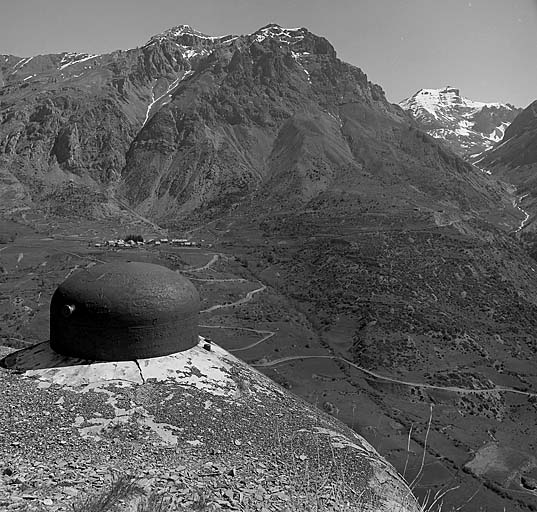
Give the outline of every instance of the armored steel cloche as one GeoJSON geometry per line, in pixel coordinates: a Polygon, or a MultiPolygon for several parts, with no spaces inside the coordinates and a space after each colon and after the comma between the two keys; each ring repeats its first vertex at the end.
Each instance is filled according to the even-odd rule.
{"type": "Polygon", "coordinates": [[[50,311],[50,345],[53,350],[63,355],[93,360],[118,361],[158,357],[188,349],[196,345],[198,341],[197,325],[200,304],[198,292],[190,281],[178,273],[159,265],[135,262],[100,264],[75,273],[59,286],[52,297],[50,311]]]}

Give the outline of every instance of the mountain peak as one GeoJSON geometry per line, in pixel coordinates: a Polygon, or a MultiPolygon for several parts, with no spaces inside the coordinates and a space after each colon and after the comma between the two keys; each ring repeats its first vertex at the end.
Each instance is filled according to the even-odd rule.
{"type": "Polygon", "coordinates": [[[259,30],[271,29],[272,28],[278,29],[282,29],[283,27],[277,23],[271,22],[273,23],[269,23],[263,27],[262,26],[259,30]]]}
{"type": "Polygon", "coordinates": [[[210,36],[195,29],[189,25],[185,24],[182,24],[171,28],[163,32],[162,35],[173,37],[178,37],[186,34],[206,39],[212,39],[215,37],[210,36]]]}
{"type": "Polygon", "coordinates": [[[453,94],[459,96],[460,96],[460,89],[455,88],[451,86],[446,86],[442,91],[442,93],[449,94],[453,94]]]}
{"type": "Polygon", "coordinates": [[[448,142],[454,150],[463,156],[480,153],[490,148],[496,142],[502,139],[505,131],[519,110],[510,105],[506,105],[499,103],[488,103],[472,100],[462,96],[458,88],[449,85],[438,89],[420,89],[412,96],[399,104],[403,109],[409,111],[412,115],[430,135],[448,142]]]}
{"type": "Polygon", "coordinates": [[[298,42],[303,39],[305,35],[309,32],[306,28],[286,28],[275,23],[271,23],[254,32],[251,36],[255,36],[255,39],[260,42],[269,37],[274,38],[286,43],[298,42]]]}
{"type": "Polygon", "coordinates": [[[401,104],[415,101],[423,103],[440,102],[445,102],[456,98],[460,98],[460,89],[448,85],[442,88],[424,88],[420,89],[413,95],[402,102],[401,104]]]}
{"type": "Polygon", "coordinates": [[[206,44],[213,42],[220,42],[232,39],[236,36],[229,35],[225,36],[212,36],[199,31],[187,24],[182,24],[173,27],[151,37],[146,46],[157,42],[170,41],[175,42],[184,46],[193,46],[199,43],[206,44]]]}
{"type": "Polygon", "coordinates": [[[504,107],[515,108],[511,105],[507,105],[497,102],[482,102],[472,100],[461,95],[459,88],[450,85],[436,89],[432,88],[424,88],[420,89],[412,96],[400,102],[400,106],[407,110],[414,104],[418,104],[434,115],[436,113],[431,111],[431,107],[442,105],[447,105],[460,104],[467,108],[476,109],[481,109],[484,107],[499,108],[504,107]]]}
{"type": "MultiPolygon", "coordinates": [[[[293,39],[298,40],[302,39],[306,33],[310,33],[307,29],[302,27],[298,28],[287,28],[275,23],[270,23],[248,35],[251,36],[257,36],[257,40],[269,37],[276,38],[288,42],[293,39]]],[[[157,40],[182,38],[184,36],[191,36],[195,38],[215,41],[229,38],[234,36],[227,35],[223,36],[212,36],[199,31],[187,24],[180,24],[153,36],[150,40],[151,43],[157,40]]]]}
{"type": "Polygon", "coordinates": [[[152,37],[145,46],[157,43],[170,42],[183,47],[186,51],[202,48],[206,54],[220,45],[226,45],[238,39],[242,40],[248,45],[254,43],[260,43],[266,40],[272,40],[286,46],[293,46],[296,51],[305,54],[329,54],[335,56],[335,51],[331,44],[324,38],[311,33],[308,29],[303,27],[287,28],[275,23],[270,23],[249,34],[213,36],[203,33],[186,24],[178,25],[152,37]]]}

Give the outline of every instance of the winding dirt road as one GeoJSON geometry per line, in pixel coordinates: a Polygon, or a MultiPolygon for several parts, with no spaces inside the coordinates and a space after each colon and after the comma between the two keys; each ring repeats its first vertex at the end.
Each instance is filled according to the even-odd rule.
{"type": "Polygon", "coordinates": [[[234,302],[230,303],[220,304],[214,305],[209,308],[205,310],[201,310],[200,313],[206,313],[214,311],[220,309],[228,308],[244,304],[249,302],[253,299],[254,295],[263,291],[267,288],[264,284],[261,287],[252,291],[247,292],[246,296],[234,302]]]}
{"type": "Polygon", "coordinates": [[[218,279],[211,279],[199,278],[189,277],[190,280],[201,282],[205,282],[209,283],[216,282],[220,283],[223,282],[247,282],[247,280],[243,278],[238,278],[218,279]]]}
{"type": "Polygon", "coordinates": [[[206,264],[200,267],[196,268],[186,269],[180,270],[180,272],[199,272],[201,271],[210,269],[220,258],[220,254],[214,254],[210,261],[206,264]]]}
{"type": "Polygon", "coordinates": [[[235,352],[247,350],[256,346],[266,341],[272,337],[277,333],[273,331],[261,330],[249,328],[228,326],[216,325],[198,325],[202,328],[207,328],[235,330],[240,330],[245,331],[252,332],[256,334],[262,335],[262,338],[246,346],[234,349],[226,349],[230,352],[235,352]]]}
{"type": "Polygon", "coordinates": [[[340,356],[320,355],[318,356],[290,356],[277,359],[264,363],[250,363],[251,366],[260,368],[263,367],[270,367],[296,360],[313,359],[329,359],[341,361],[377,379],[408,386],[443,391],[454,392],[466,394],[484,395],[493,393],[506,392],[522,395],[530,397],[537,396],[537,393],[528,392],[507,387],[498,386],[488,389],[471,389],[454,386],[446,386],[446,387],[400,380],[385,376],[359,366],[340,356]]]}
{"type": "MultiPolygon", "coordinates": [[[[341,361],[350,366],[376,379],[384,381],[411,387],[464,394],[483,395],[488,395],[496,393],[511,393],[531,397],[537,397],[537,393],[530,392],[512,388],[495,385],[493,388],[473,389],[454,386],[440,386],[431,384],[407,381],[380,374],[362,367],[341,356],[330,355],[302,356],[289,356],[262,363],[250,363],[251,366],[258,368],[266,368],[288,363],[289,362],[310,359],[328,359],[341,361]]],[[[244,351],[255,347],[272,338],[277,332],[265,330],[229,326],[200,324],[199,327],[205,328],[242,330],[262,335],[260,339],[243,347],[228,350],[234,352],[244,351]]],[[[243,297],[234,302],[214,305],[199,313],[208,313],[218,310],[245,304],[253,300],[255,295],[266,290],[267,286],[260,283],[260,287],[249,292],[243,297]]],[[[210,269],[218,260],[221,255],[215,254],[207,264],[196,269],[187,270],[187,272],[195,272],[210,269]]],[[[207,282],[221,282],[246,281],[243,279],[198,279],[207,282]]],[[[516,231],[522,229],[530,217],[526,212],[517,206],[527,216],[516,231]]],[[[520,200],[524,199],[523,195],[520,200]]]]}
{"type": "MultiPolygon", "coordinates": [[[[214,254],[210,261],[206,264],[201,267],[188,269],[179,270],[179,272],[184,273],[188,273],[199,272],[205,270],[213,270],[211,267],[224,255],[217,253],[219,254],[214,254]]],[[[213,282],[217,283],[226,282],[247,282],[247,280],[243,278],[221,278],[223,279],[215,278],[197,278],[189,276],[189,279],[194,281],[211,283],[213,282]]]]}

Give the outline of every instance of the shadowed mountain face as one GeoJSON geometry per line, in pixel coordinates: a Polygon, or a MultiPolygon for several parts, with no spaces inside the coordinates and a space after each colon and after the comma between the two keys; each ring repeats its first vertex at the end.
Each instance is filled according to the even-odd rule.
{"type": "Polygon", "coordinates": [[[523,185],[527,182],[534,184],[533,176],[537,163],[537,100],[520,113],[506,131],[503,139],[499,145],[485,155],[481,163],[516,184],[523,185]]]}
{"type": "Polygon", "coordinates": [[[537,241],[535,233],[537,227],[534,221],[534,216],[537,211],[537,179],[535,173],[537,169],[537,100],[520,113],[506,131],[501,143],[488,152],[477,162],[479,166],[486,167],[497,177],[517,187],[517,192],[521,197],[521,204],[532,216],[522,232],[525,240],[533,246],[532,253],[535,254],[535,245],[537,241]]]}
{"type": "MultiPolygon", "coordinates": [[[[151,41],[144,47],[102,55],[72,54],[44,55],[28,58],[0,56],[0,141],[0,179],[2,183],[2,208],[18,207],[37,199],[51,204],[53,214],[59,206],[65,214],[66,199],[73,198],[72,211],[76,213],[78,200],[63,186],[70,181],[87,194],[97,191],[111,192],[125,164],[125,156],[131,143],[150,114],[168,99],[165,92],[192,68],[206,52],[203,45],[205,40],[190,34],[188,27],[178,27],[174,40],[167,39],[151,41]],[[59,188],[62,201],[57,199],[59,188]],[[149,108],[156,98],[153,109],[149,108]]],[[[106,202],[104,197],[90,199],[91,203],[106,202]]],[[[94,214],[89,207],[88,216],[94,214]]]]}

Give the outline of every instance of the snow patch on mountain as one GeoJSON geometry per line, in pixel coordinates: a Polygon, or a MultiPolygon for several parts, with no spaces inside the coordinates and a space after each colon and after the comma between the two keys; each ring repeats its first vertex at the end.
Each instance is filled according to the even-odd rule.
{"type": "Polygon", "coordinates": [[[11,74],[13,74],[24,67],[27,64],[34,58],[32,57],[27,57],[29,58],[24,58],[17,62],[13,68],[13,70],[11,74]]]}
{"type": "Polygon", "coordinates": [[[147,108],[146,115],[142,125],[143,128],[147,122],[155,113],[159,109],[170,102],[174,91],[177,87],[179,83],[184,80],[190,76],[194,73],[191,69],[178,77],[169,85],[164,93],[159,96],[160,97],[155,98],[154,94],[154,90],[152,90],[151,95],[151,101],[147,108]]]}
{"type": "Polygon", "coordinates": [[[311,85],[311,77],[309,72],[301,61],[303,57],[307,57],[311,54],[308,52],[296,52],[292,51],[291,54],[294,59],[302,68],[302,69],[306,75],[307,80],[311,85]]]}
{"type": "Polygon", "coordinates": [[[212,36],[203,33],[195,29],[188,25],[179,25],[151,37],[145,46],[148,46],[155,43],[161,43],[167,41],[174,41],[180,46],[188,47],[201,46],[216,44],[228,43],[238,38],[238,36],[234,35],[212,36]]]}
{"type": "Polygon", "coordinates": [[[421,89],[411,97],[398,104],[405,110],[411,113],[414,118],[428,134],[435,138],[444,140],[456,152],[467,158],[471,158],[478,154],[491,149],[494,144],[502,140],[506,129],[520,110],[512,105],[495,102],[483,102],[471,100],[461,95],[459,89],[450,86],[440,89],[421,89]]]}
{"type": "Polygon", "coordinates": [[[307,29],[303,28],[284,28],[274,23],[260,29],[254,33],[252,35],[255,41],[260,42],[264,41],[267,38],[274,38],[284,43],[289,44],[295,43],[303,39],[307,29]]]}
{"type": "Polygon", "coordinates": [[[303,40],[308,32],[307,28],[285,28],[273,23],[266,26],[252,33],[242,36],[234,35],[212,36],[208,35],[197,30],[188,25],[180,25],[167,30],[159,34],[152,36],[145,46],[157,43],[162,43],[166,41],[173,41],[184,50],[184,55],[187,60],[201,54],[207,54],[218,46],[227,45],[236,40],[242,37],[250,40],[250,42],[262,42],[268,38],[275,39],[284,44],[291,45],[299,42],[303,40]]]}
{"type": "Polygon", "coordinates": [[[160,34],[153,37],[163,39],[170,39],[177,38],[184,35],[190,35],[194,36],[199,39],[216,40],[220,39],[226,36],[210,36],[199,31],[193,28],[189,25],[183,24],[169,29],[160,34]]]}
{"type": "Polygon", "coordinates": [[[505,105],[498,103],[487,103],[471,100],[460,95],[460,90],[449,86],[442,89],[422,89],[413,96],[401,102],[400,105],[404,110],[410,110],[416,115],[420,115],[424,110],[437,119],[449,118],[450,110],[455,112],[463,110],[466,117],[480,110],[486,106],[492,108],[500,108],[505,105]]]}
{"type": "Polygon", "coordinates": [[[152,36],[143,48],[156,44],[171,43],[176,45],[180,50],[185,60],[190,61],[195,58],[209,55],[212,51],[218,47],[229,45],[239,37],[234,35],[212,36],[203,33],[195,29],[188,25],[179,25],[156,35],[152,36]]]}
{"type": "Polygon", "coordinates": [[[64,55],[61,60],[58,67],[59,70],[62,70],[72,65],[81,63],[95,58],[100,55],[94,54],[79,53],[73,52],[69,52],[64,55]]]}
{"type": "Polygon", "coordinates": [[[184,50],[183,53],[184,58],[188,60],[201,55],[202,56],[210,54],[209,50],[205,49],[199,49],[187,48],[183,46],[179,45],[178,46],[180,47],[184,50]]]}
{"type": "Polygon", "coordinates": [[[505,131],[510,124],[510,123],[506,122],[502,122],[501,125],[497,126],[490,135],[489,138],[494,142],[498,142],[503,139],[505,132],[505,131]]]}

